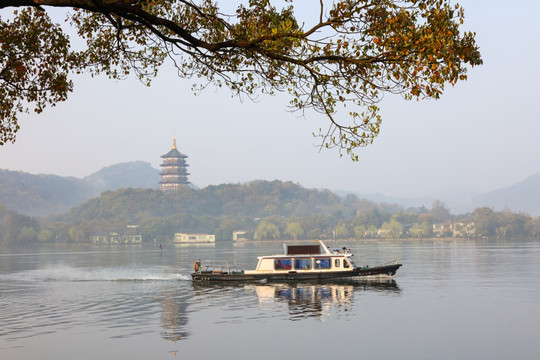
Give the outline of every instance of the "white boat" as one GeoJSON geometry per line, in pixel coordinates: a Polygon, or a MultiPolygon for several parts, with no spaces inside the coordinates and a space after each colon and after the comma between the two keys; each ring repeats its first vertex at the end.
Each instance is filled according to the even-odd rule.
{"type": "Polygon", "coordinates": [[[390,264],[385,264],[372,267],[368,266],[360,267],[355,265],[352,259],[353,255],[349,249],[345,248],[331,250],[320,240],[318,245],[284,245],[284,254],[257,257],[258,263],[255,270],[246,270],[238,269],[235,265],[226,263],[218,265],[198,260],[194,263],[194,271],[191,275],[194,281],[259,281],[257,282],[312,280],[318,281],[342,279],[366,279],[376,277],[387,277],[391,278],[402,265],[396,261],[390,264]]]}

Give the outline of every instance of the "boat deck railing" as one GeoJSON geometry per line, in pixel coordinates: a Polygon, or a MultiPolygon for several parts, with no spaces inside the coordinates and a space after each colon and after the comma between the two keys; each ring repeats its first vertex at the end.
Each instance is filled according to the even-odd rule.
{"type": "Polygon", "coordinates": [[[345,254],[346,255],[352,255],[352,253],[351,249],[344,247],[343,248],[339,248],[331,249],[330,252],[335,255],[345,254]]]}
{"type": "Polygon", "coordinates": [[[233,274],[240,274],[244,273],[244,269],[239,269],[235,261],[225,261],[209,260],[200,261],[200,265],[199,272],[202,273],[212,273],[233,274]]]}

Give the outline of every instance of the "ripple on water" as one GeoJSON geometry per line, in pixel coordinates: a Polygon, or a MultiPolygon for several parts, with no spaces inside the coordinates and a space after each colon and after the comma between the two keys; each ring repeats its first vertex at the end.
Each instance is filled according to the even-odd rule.
{"type": "MultiPolygon", "coordinates": [[[[156,314],[160,314],[163,297],[159,294],[170,285],[176,288],[189,285],[186,275],[174,272],[164,267],[156,267],[148,269],[114,268],[76,268],[60,265],[55,265],[29,271],[0,275],[0,292],[2,300],[0,304],[0,336],[7,341],[35,337],[80,327],[106,329],[130,328],[129,334],[141,334],[151,331],[148,324],[159,318],[156,314]]],[[[127,334],[117,336],[125,337],[127,334]]]]}

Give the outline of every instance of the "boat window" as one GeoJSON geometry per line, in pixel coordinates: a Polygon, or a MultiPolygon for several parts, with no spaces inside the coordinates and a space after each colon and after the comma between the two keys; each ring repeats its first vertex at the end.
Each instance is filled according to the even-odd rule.
{"type": "Polygon", "coordinates": [[[331,259],[329,258],[320,258],[315,260],[314,267],[316,269],[330,269],[331,267],[331,259]]]}
{"type": "Polygon", "coordinates": [[[335,259],[335,264],[333,265],[337,268],[339,268],[341,265],[340,259],[335,259]]]}
{"type": "Polygon", "coordinates": [[[346,260],[348,259],[344,259],[343,263],[343,267],[345,268],[349,268],[350,266],[348,261],[346,260]]]}
{"type": "Polygon", "coordinates": [[[275,259],[274,262],[274,266],[275,270],[290,270],[291,268],[292,263],[291,259],[275,259]]]}
{"type": "Polygon", "coordinates": [[[302,269],[307,270],[311,269],[311,259],[309,258],[299,258],[294,260],[294,265],[295,269],[302,269]]]}

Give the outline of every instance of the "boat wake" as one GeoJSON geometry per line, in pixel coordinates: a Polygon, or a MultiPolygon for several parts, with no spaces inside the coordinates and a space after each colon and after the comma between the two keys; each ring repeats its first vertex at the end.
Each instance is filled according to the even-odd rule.
{"type": "Polygon", "coordinates": [[[42,268],[8,275],[10,277],[15,277],[19,280],[28,281],[48,281],[71,282],[96,281],[124,281],[128,282],[159,281],[190,281],[191,277],[187,275],[176,272],[169,268],[165,267],[138,268],[126,267],[86,268],[78,268],[67,265],[50,265],[42,268]]]}

